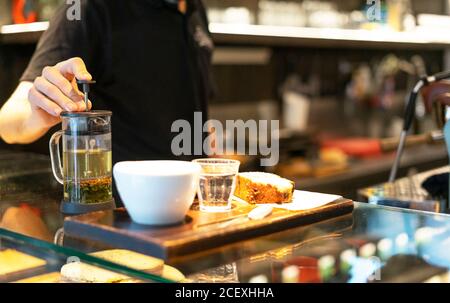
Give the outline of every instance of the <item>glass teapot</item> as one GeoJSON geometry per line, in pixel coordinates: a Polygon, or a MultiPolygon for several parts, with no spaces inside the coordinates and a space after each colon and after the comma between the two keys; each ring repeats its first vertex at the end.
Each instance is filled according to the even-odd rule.
{"type": "Polygon", "coordinates": [[[86,112],[65,112],[61,113],[62,125],[62,130],[55,133],[51,138],[49,145],[53,173],[57,181],[64,185],[64,197],[61,206],[61,212],[69,214],[79,214],[98,210],[111,209],[115,207],[112,192],[112,162],[111,139],[111,121],[112,111],[88,111],[86,112]],[[62,137],[62,162],[60,154],[60,143],[62,137]]]}

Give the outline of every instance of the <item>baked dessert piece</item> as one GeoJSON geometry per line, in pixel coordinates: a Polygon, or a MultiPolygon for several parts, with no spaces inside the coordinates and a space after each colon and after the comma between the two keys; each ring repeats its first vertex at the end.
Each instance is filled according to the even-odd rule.
{"type": "Polygon", "coordinates": [[[50,272],[52,273],[48,273],[36,276],[15,281],[15,283],[59,283],[61,278],[59,272],[50,272]]]}
{"type": "MultiPolygon", "coordinates": [[[[163,276],[172,280],[181,280],[185,277],[175,269],[165,266],[163,260],[131,251],[120,249],[114,249],[91,253],[90,255],[99,258],[137,270],[163,276]]],[[[64,265],[61,269],[62,280],[66,282],[91,283],[137,283],[142,281],[117,273],[104,269],[80,262],[75,262],[64,265]]]]}
{"type": "Polygon", "coordinates": [[[81,262],[73,262],[64,265],[61,269],[61,282],[87,283],[118,283],[125,280],[131,279],[130,277],[114,272],[81,262]]]}
{"type": "Polygon", "coordinates": [[[288,203],[292,202],[293,194],[295,187],[294,182],[274,174],[262,172],[246,172],[242,173],[238,173],[234,195],[239,198],[249,203],[253,204],[276,203],[288,203]]]}
{"type": "Polygon", "coordinates": [[[164,265],[162,273],[162,277],[175,282],[188,282],[183,274],[177,269],[171,266],[165,265],[164,265]]]}
{"type": "Polygon", "coordinates": [[[22,278],[25,274],[37,271],[44,268],[47,263],[45,260],[29,255],[13,249],[7,249],[3,250],[0,250],[0,280],[14,280],[22,278]]]}
{"type": "Polygon", "coordinates": [[[137,270],[151,273],[160,274],[163,269],[164,264],[163,260],[128,250],[120,249],[111,249],[113,250],[108,250],[91,253],[92,256],[102,259],[137,270]]]}

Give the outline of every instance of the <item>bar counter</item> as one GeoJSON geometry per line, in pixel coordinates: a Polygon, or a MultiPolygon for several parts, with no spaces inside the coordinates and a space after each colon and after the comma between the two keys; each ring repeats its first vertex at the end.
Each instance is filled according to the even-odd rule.
{"type": "MultiPolygon", "coordinates": [[[[227,245],[190,255],[168,259],[165,264],[175,267],[187,277],[188,281],[199,282],[247,282],[252,281],[287,282],[282,270],[292,265],[300,268],[300,273],[296,280],[302,282],[365,282],[369,281],[396,282],[420,282],[432,279],[436,281],[448,281],[447,272],[450,267],[450,215],[393,208],[355,202],[353,213],[342,216],[227,245]],[[379,261],[381,268],[380,277],[364,276],[364,267],[355,268],[351,280],[338,273],[328,280],[324,281],[318,276],[317,265],[323,256],[332,257],[338,261],[342,252],[351,248],[359,255],[368,257],[361,259],[362,265],[366,260],[379,261]],[[379,244],[382,239],[393,244],[389,257],[379,244]],[[389,258],[392,253],[397,256],[389,258]]],[[[9,231],[56,244],[67,248],[70,253],[73,249],[81,254],[112,248],[96,242],[66,236],[62,229],[64,218],[58,209],[62,194],[62,187],[54,180],[47,157],[32,154],[5,152],[0,152],[0,228],[0,236],[10,235],[9,231]],[[22,217],[6,223],[5,214],[13,208],[32,210],[33,218],[22,217]]]]}

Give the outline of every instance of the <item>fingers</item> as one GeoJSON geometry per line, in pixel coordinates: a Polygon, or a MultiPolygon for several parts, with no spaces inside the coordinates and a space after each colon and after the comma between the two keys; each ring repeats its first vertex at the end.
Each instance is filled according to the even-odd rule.
{"type": "MultiPolygon", "coordinates": [[[[85,111],[86,109],[86,105],[84,101],[79,102],[77,103],[78,107],[78,111],[85,111]]],[[[92,108],[92,104],[91,101],[88,100],[88,109],[90,110],[92,108]]]]}
{"type": "Polygon", "coordinates": [[[76,80],[74,77],[72,81],[71,80],[72,86],[75,92],[74,93],[81,97],[79,100],[76,100],[76,104],[78,105],[78,110],[81,111],[85,111],[86,109],[86,105],[84,101],[84,95],[78,88],[78,84],[77,86],[76,80]]]}
{"type": "MultiPolygon", "coordinates": [[[[40,92],[33,86],[28,93],[28,98],[31,104],[35,107],[40,108],[45,111],[49,114],[59,119],[61,113],[64,109],[60,105],[56,103],[40,92]]],[[[81,102],[79,107],[78,107],[80,111],[84,111],[86,108],[84,101],[81,102]]],[[[92,107],[91,101],[88,101],[88,105],[89,111],[92,107]]]]}
{"type": "Polygon", "coordinates": [[[81,58],[77,57],[58,63],[56,67],[64,77],[65,77],[71,81],[74,77],[75,78],[79,80],[92,80],[92,77],[88,71],[84,62],[81,58]]]}
{"type": "Polygon", "coordinates": [[[79,102],[83,100],[83,96],[79,92],[75,82],[74,85],[62,75],[56,67],[45,67],[43,71],[42,76],[51,83],[60,89],[63,94],[75,102],[79,102]]]}
{"type": "Polygon", "coordinates": [[[61,107],[57,104],[38,91],[35,87],[32,87],[29,92],[28,94],[28,98],[31,104],[36,107],[40,108],[45,111],[49,114],[55,117],[59,117],[62,111],[61,107]]]}
{"type": "Polygon", "coordinates": [[[56,86],[43,77],[37,77],[34,82],[34,88],[41,94],[45,95],[48,99],[53,100],[53,102],[57,104],[63,109],[67,111],[74,111],[78,110],[78,105],[74,101],[70,99],[64,94],[62,92],[59,87],[56,86]]]}
{"type": "MultiPolygon", "coordinates": [[[[82,111],[86,110],[86,105],[84,101],[84,95],[78,89],[76,79],[83,80],[92,80],[92,77],[87,70],[82,58],[75,57],[59,63],[52,67],[46,67],[43,69],[42,76],[36,78],[33,86],[29,93],[29,99],[31,104],[35,107],[41,108],[46,112],[53,116],[58,117],[62,111],[82,111]]],[[[89,110],[93,105],[88,102],[89,110]]]]}

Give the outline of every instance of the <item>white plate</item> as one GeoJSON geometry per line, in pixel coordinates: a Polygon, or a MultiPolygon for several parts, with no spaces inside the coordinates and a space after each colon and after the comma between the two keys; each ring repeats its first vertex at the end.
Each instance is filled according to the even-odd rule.
{"type": "MultiPolygon", "coordinates": [[[[274,208],[284,209],[293,211],[306,210],[316,208],[330,203],[342,198],[342,196],[337,195],[327,194],[312,192],[305,191],[295,190],[293,196],[293,200],[291,203],[277,204],[276,203],[264,204],[265,205],[271,206],[274,208]]],[[[243,202],[247,203],[247,202],[233,195],[233,199],[243,202]]]]}

